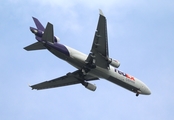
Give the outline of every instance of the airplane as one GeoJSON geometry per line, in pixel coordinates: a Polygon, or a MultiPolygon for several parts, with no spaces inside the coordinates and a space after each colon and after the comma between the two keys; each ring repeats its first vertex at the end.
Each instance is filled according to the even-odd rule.
{"type": "Polygon", "coordinates": [[[108,42],[107,27],[107,23],[106,18],[101,10],[99,10],[99,18],[97,28],[94,37],[93,43],[89,54],[87,55],[68,46],[64,45],[60,43],[60,39],[56,36],[54,36],[53,26],[52,24],[48,22],[46,28],[43,27],[43,26],[38,19],[33,17],[33,19],[37,28],[30,27],[31,32],[35,35],[37,42],[34,43],[26,47],[23,48],[28,51],[29,51],[46,49],[59,58],[67,62],[71,65],[78,69],[73,72],[70,72],[65,75],[61,77],[50,80],[43,82],[30,86],[33,89],[39,90],[52,88],[65,86],[77,84],[81,84],[86,88],[92,91],[96,91],[96,85],[89,82],[94,80],[105,79],[132,92],[137,96],[139,96],[139,94],[146,95],[150,95],[151,93],[150,89],[143,82],[136,78],[130,75],[119,70],[118,69],[120,65],[120,62],[109,57],[108,42]]]}

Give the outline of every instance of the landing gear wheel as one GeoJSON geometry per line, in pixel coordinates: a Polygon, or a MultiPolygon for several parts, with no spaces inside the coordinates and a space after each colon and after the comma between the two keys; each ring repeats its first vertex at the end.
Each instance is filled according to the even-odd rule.
{"type": "Polygon", "coordinates": [[[140,93],[138,91],[136,94],[137,98],[140,93]]]}
{"type": "Polygon", "coordinates": [[[139,95],[139,93],[136,93],[137,98],[139,95]]]}

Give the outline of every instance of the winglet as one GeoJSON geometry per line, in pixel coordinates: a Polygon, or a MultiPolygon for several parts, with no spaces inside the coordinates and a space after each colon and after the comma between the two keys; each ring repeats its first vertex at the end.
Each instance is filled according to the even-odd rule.
{"type": "Polygon", "coordinates": [[[99,11],[100,15],[104,16],[104,15],[101,9],[99,9],[99,11]]]}
{"type": "Polygon", "coordinates": [[[53,25],[52,24],[48,22],[46,28],[42,37],[42,40],[52,42],[54,42],[54,38],[53,25]]]}

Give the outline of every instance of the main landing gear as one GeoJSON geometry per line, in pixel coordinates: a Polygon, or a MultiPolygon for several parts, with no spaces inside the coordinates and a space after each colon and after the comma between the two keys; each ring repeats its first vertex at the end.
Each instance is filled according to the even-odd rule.
{"type": "Polygon", "coordinates": [[[96,68],[95,61],[94,56],[95,58],[94,54],[90,53],[85,61],[85,65],[82,67],[81,71],[82,75],[85,75],[83,76],[87,75],[87,74],[91,69],[95,69],[96,68]]]}

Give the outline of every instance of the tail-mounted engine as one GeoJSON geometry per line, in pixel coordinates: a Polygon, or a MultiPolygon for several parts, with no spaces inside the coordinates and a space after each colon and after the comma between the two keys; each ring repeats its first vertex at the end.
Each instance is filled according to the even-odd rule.
{"type": "Polygon", "coordinates": [[[120,62],[116,60],[111,59],[113,58],[108,58],[110,59],[108,60],[110,65],[112,65],[114,67],[118,68],[120,66],[120,62]]]}
{"type": "Polygon", "coordinates": [[[54,42],[60,42],[60,37],[59,39],[56,35],[54,38],[54,42]]]}

